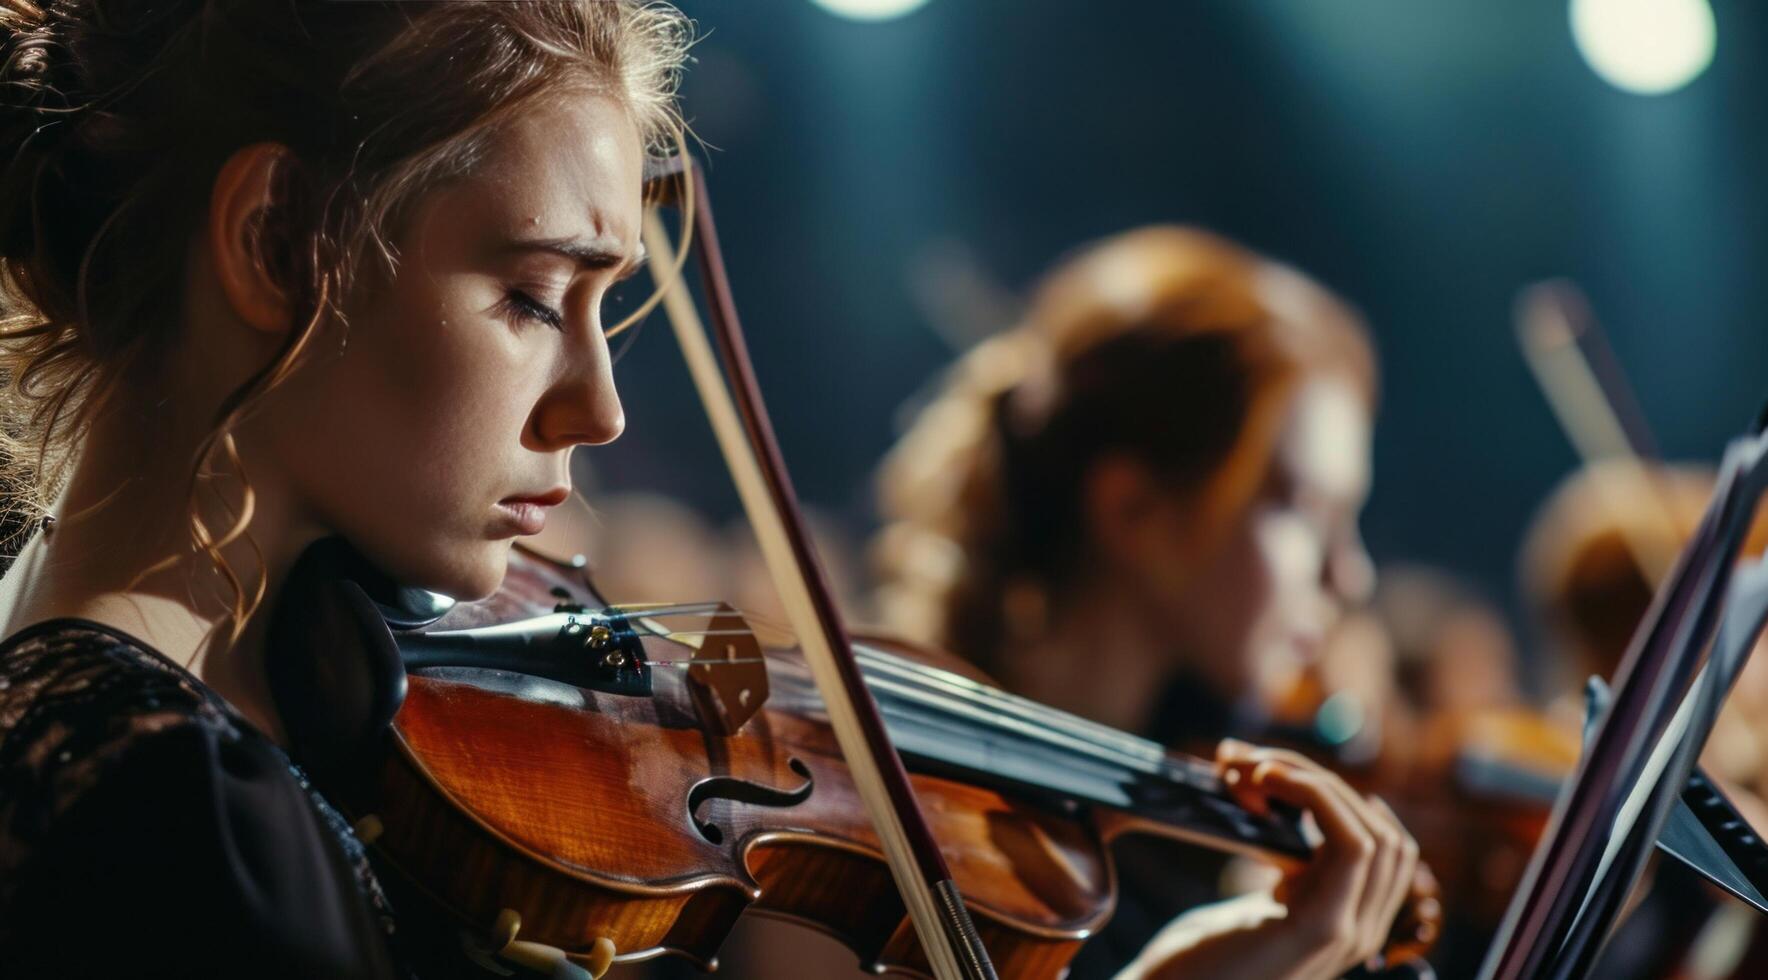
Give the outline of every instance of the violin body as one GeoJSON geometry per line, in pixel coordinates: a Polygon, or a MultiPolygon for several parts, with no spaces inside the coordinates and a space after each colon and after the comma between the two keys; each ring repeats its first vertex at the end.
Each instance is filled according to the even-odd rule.
{"type": "MultiPolygon", "coordinates": [[[[732,737],[706,735],[684,672],[656,668],[650,698],[601,694],[530,678],[411,677],[372,805],[385,830],[378,844],[392,863],[426,885],[465,925],[489,926],[504,907],[522,913],[522,936],[570,951],[587,951],[598,937],[610,938],[625,960],[673,950],[709,967],[738,916],[749,910],[796,918],[840,936],[869,964],[924,974],[927,970],[881,851],[827,724],[776,697],[732,737]],[[723,780],[708,796],[695,790],[723,780]]],[[[1075,821],[954,780],[916,774],[914,788],[1003,976],[1053,977],[1110,912],[1113,881],[1100,839],[1075,821]]],[[[516,552],[510,577],[551,605],[556,581],[568,573],[516,552]]],[[[507,619],[519,592],[508,588],[489,604],[459,608],[439,628],[507,619]]],[[[804,671],[792,651],[768,651],[770,674],[804,671]]]]}
{"type": "MultiPolygon", "coordinates": [[[[487,928],[505,907],[522,914],[522,936],[570,951],[587,951],[598,937],[610,938],[625,960],[674,951],[709,967],[738,916],[751,909],[803,921],[839,936],[870,965],[922,974],[928,972],[877,840],[828,726],[803,699],[775,696],[734,736],[707,735],[684,671],[653,668],[654,690],[648,699],[602,694],[531,678],[412,675],[376,785],[351,809],[376,814],[384,830],[377,844],[393,865],[419,882],[467,927],[487,928]]],[[[1053,978],[1110,913],[1114,883],[1102,836],[1074,818],[954,780],[915,773],[915,791],[1002,976],[1053,978]]],[[[458,607],[437,628],[459,628],[513,618],[555,603],[554,588],[588,591],[588,579],[516,551],[506,589],[487,603],[458,607]]],[[[767,651],[770,676],[804,674],[795,651],[767,651]]]]}
{"type": "MultiPolygon", "coordinates": [[[[487,927],[504,907],[522,913],[522,936],[572,951],[587,951],[598,937],[610,938],[625,960],[675,950],[708,967],[739,916],[750,910],[795,918],[838,935],[869,964],[919,973],[928,972],[882,854],[827,725],[765,709],[734,737],[705,740],[676,674],[659,671],[657,693],[645,702],[588,692],[581,706],[455,680],[413,677],[374,804],[385,830],[378,844],[392,862],[425,884],[463,923],[487,927]],[[717,778],[726,792],[696,801],[695,789],[717,778]]],[[[1111,910],[1112,873],[1098,837],[1079,824],[975,786],[916,773],[914,788],[998,968],[1005,977],[1054,977],[1111,910]]]]}

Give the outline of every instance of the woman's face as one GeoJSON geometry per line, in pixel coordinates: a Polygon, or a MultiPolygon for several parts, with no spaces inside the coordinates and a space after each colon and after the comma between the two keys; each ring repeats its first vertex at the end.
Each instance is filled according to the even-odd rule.
{"type": "Polygon", "coordinates": [[[1227,696],[1243,695],[1265,673],[1317,657],[1327,634],[1348,603],[1364,599],[1373,585],[1373,572],[1356,523],[1371,481],[1371,435],[1368,405],[1351,381],[1323,376],[1307,382],[1292,396],[1263,489],[1203,555],[1180,553],[1185,536],[1177,523],[1195,520],[1195,513],[1176,501],[1170,511],[1175,533],[1152,538],[1173,542],[1167,588],[1152,597],[1169,645],[1227,696]]]}
{"type": "Polygon", "coordinates": [[[642,147],[635,126],[616,101],[582,94],[530,112],[504,133],[474,176],[446,185],[421,201],[398,237],[398,271],[351,304],[349,330],[321,333],[308,361],[275,396],[253,434],[263,462],[288,489],[295,518],[349,538],[371,559],[401,581],[464,598],[484,596],[500,584],[514,537],[534,533],[569,490],[568,456],[575,445],[606,443],[624,427],[599,310],[606,292],[640,262],[642,147]]]}

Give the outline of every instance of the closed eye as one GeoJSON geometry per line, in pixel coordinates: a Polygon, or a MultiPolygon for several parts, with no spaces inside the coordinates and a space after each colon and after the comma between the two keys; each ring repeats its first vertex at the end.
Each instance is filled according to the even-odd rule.
{"type": "Polygon", "coordinates": [[[498,304],[497,311],[514,323],[526,323],[539,322],[555,330],[563,331],[564,327],[564,318],[563,314],[541,302],[522,290],[512,288],[507,291],[505,298],[498,304]]]}

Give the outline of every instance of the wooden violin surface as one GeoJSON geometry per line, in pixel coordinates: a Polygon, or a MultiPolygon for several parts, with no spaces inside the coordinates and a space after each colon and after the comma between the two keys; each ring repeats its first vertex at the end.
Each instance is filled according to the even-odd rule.
{"type": "MultiPolygon", "coordinates": [[[[710,722],[693,680],[694,633],[659,634],[642,639],[649,687],[643,695],[596,690],[508,670],[443,665],[413,673],[384,748],[343,802],[354,818],[373,815],[381,831],[375,845],[390,867],[472,935],[518,913],[521,937],[587,960],[600,941],[611,941],[623,961],[675,952],[709,966],[739,916],[749,911],[788,918],[834,934],[871,967],[927,975],[929,968],[805,663],[795,650],[764,650],[769,695],[756,713],[728,735],[710,722]]],[[[1275,818],[1254,818],[1213,788],[1208,765],[989,688],[975,672],[940,654],[867,640],[859,656],[906,760],[921,809],[1002,977],[1055,978],[1112,913],[1117,885],[1107,843],[1122,833],[1162,833],[1221,849],[1306,855],[1275,818]]],[[[517,553],[506,588],[490,601],[458,607],[430,629],[449,632],[549,613],[595,597],[581,571],[517,553]]],[[[1434,935],[1434,920],[1408,925],[1411,940],[1434,935]]]]}

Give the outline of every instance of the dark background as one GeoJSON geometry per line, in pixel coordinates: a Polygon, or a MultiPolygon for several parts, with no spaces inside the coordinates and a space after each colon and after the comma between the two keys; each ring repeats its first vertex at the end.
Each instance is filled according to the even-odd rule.
{"type": "MultiPolygon", "coordinates": [[[[975,332],[1010,316],[1018,295],[1065,250],[1096,237],[1155,220],[1201,223],[1306,270],[1359,305],[1372,323],[1384,365],[1374,493],[1363,524],[1377,561],[1422,560],[1461,572],[1513,607],[1517,539],[1535,507],[1576,461],[1519,354],[1510,316],[1517,289],[1544,276],[1570,276],[1588,292],[1667,458],[1712,460],[1768,398],[1763,157],[1765,126],[1764,14],[1758,4],[1719,2],[1717,61],[1689,87],[1664,97],[1624,94],[1596,76],[1577,53],[1560,0],[1066,0],[941,0],[886,24],[844,21],[804,0],[683,0],[706,34],[685,84],[686,106],[706,150],[727,258],[774,420],[803,497],[864,532],[871,526],[871,470],[896,434],[902,407],[975,332]]],[[[665,327],[653,322],[619,365],[630,425],[620,444],[587,452],[598,489],[652,489],[685,498],[724,520],[736,504],[665,327]]]]}

